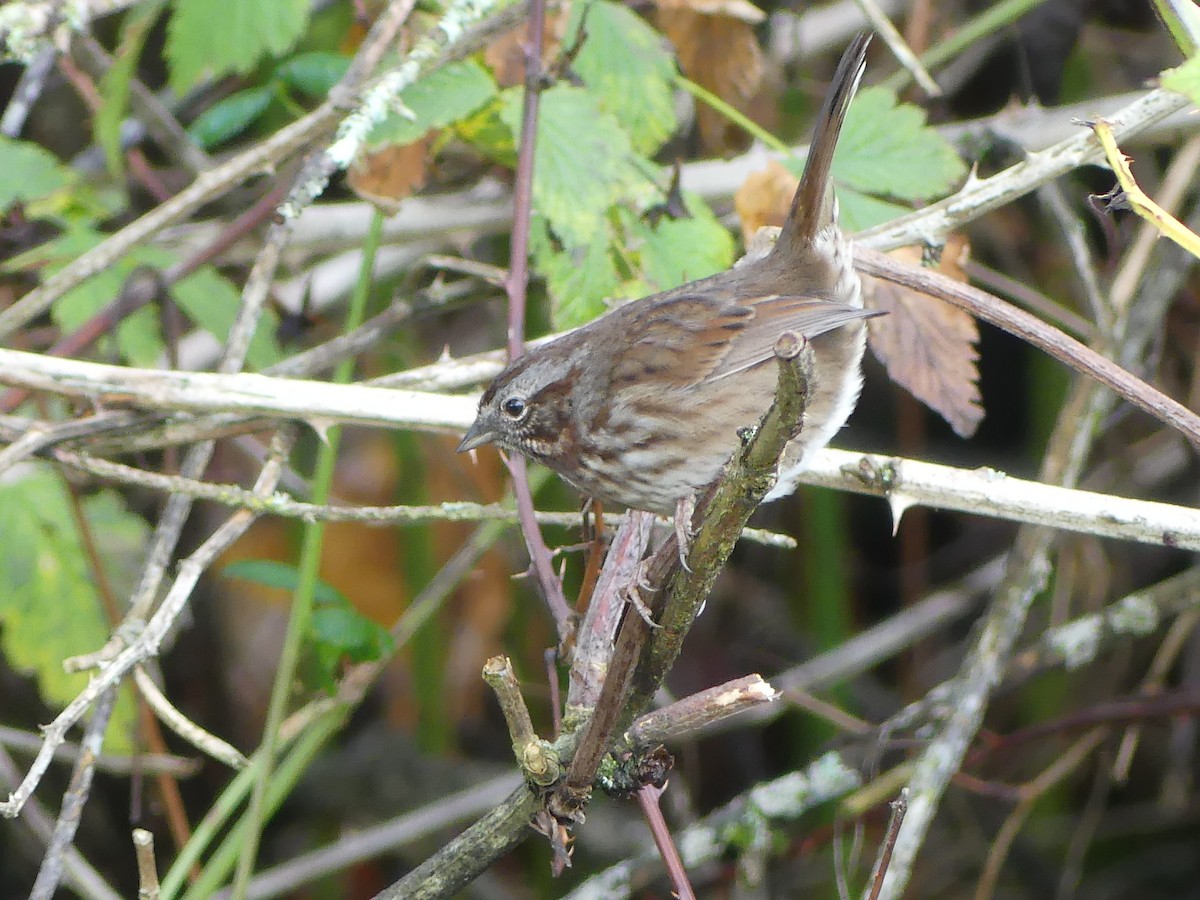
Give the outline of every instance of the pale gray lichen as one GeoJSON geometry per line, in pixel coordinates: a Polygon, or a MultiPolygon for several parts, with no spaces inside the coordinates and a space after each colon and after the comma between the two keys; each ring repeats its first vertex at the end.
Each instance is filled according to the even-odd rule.
{"type": "Polygon", "coordinates": [[[1142,636],[1152,632],[1160,625],[1160,612],[1155,604],[1146,596],[1139,594],[1131,594],[1117,603],[1109,615],[1109,626],[1116,632],[1142,636]]]}
{"type": "Polygon", "coordinates": [[[793,772],[767,783],[757,786],[750,791],[749,801],[764,814],[773,818],[795,818],[814,806],[857,787],[861,784],[861,775],[844,764],[839,754],[831,751],[818,758],[803,771],[793,772]]]}
{"type": "Polygon", "coordinates": [[[719,857],[724,850],[724,844],[719,841],[713,828],[704,826],[685,829],[678,842],[678,847],[681,858],[686,866],[693,866],[719,857]]]}
{"type": "Polygon", "coordinates": [[[0,10],[0,59],[29,64],[41,50],[52,42],[65,46],[67,34],[82,30],[89,20],[91,15],[87,0],[68,0],[57,10],[48,2],[11,3],[0,10]],[[52,14],[60,16],[61,26],[52,30],[52,14]]]}
{"type": "Polygon", "coordinates": [[[39,8],[32,8],[26,4],[16,4],[0,10],[0,45],[3,49],[3,59],[26,63],[32,61],[45,37],[43,33],[46,22],[45,11],[39,8]]]}
{"type": "Polygon", "coordinates": [[[1046,639],[1048,647],[1061,658],[1066,669],[1075,670],[1090,662],[1095,656],[1099,648],[1102,634],[1102,621],[1100,617],[1093,615],[1059,627],[1047,634],[1046,639]]]}
{"type": "Polygon", "coordinates": [[[460,0],[449,7],[432,32],[420,40],[400,65],[385,74],[365,95],[359,105],[339,126],[335,139],[326,152],[335,165],[342,170],[348,168],[357,156],[373,128],[394,111],[411,119],[416,115],[400,100],[400,94],[418,80],[424,68],[441,54],[445,46],[453,44],[461,38],[464,32],[496,4],[495,0],[460,0]],[[437,31],[443,36],[435,37],[437,31]]]}

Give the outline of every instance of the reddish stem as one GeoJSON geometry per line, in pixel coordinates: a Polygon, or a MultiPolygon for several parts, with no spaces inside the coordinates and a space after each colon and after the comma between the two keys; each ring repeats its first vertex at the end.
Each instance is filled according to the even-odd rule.
{"type": "Polygon", "coordinates": [[[638,791],[636,797],[650,828],[652,835],[672,881],[676,896],[682,900],[695,900],[695,894],[689,881],[682,861],[661,811],[659,799],[664,789],[650,785],[643,785],[638,791]]]}
{"type": "MultiPolygon", "coordinates": [[[[528,253],[532,200],[532,185],[537,121],[543,77],[541,66],[545,15],[544,0],[530,0],[530,16],[526,54],[526,74],[520,142],[514,189],[514,208],[510,260],[505,286],[509,301],[508,330],[508,348],[510,361],[524,353],[525,312],[528,281],[528,253]]],[[[568,639],[573,629],[572,611],[566,600],[560,583],[554,572],[550,554],[537,525],[524,459],[515,458],[507,463],[512,476],[521,530],[530,556],[534,574],[555,621],[560,643],[568,639]]]]}

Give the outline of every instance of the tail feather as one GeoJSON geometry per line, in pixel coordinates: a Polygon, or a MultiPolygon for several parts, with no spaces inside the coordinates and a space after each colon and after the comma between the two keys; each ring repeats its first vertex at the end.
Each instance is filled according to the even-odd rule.
{"type": "Polygon", "coordinates": [[[841,57],[818,117],[804,171],[792,201],[790,210],[775,247],[777,254],[795,254],[810,245],[820,230],[833,220],[833,200],[830,175],[833,157],[845,116],[865,69],[865,54],[871,38],[870,33],[858,33],[841,57]]]}

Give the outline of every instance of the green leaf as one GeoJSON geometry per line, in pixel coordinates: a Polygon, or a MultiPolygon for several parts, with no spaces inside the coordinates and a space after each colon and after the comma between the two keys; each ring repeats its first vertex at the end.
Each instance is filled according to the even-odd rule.
{"type": "Polygon", "coordinates": [[[643,273],[653,291],[662,291],[727,269],[733,264],[734,244],[732,236],[698,197],[691,196],[685,201],[692,217],[676,219],[663,218],[653,227],[640,220],[635,234],[640,243],[639,257],[643,273]]]}
{"type": "Polygon", "coordinates": [[[270,104],[272,94],[268,88],[258,87],[237,92],[226,97],[214,104],[198,117],[187,129],[189,136],[206,150],[219,145],[241,133],[258,119],[270,104]]]}
{"type": "Polygon", "coordinates": [[[895,95],[883,88],[874,87],[862,90],[849,109],[834,160],[833,173],[835,181],[867,194],[883,195],[910,201],[924,200],[947,193],[966,174],[966,167],[948,142],[925,124],[925,113],[917,107],[907,104],[897,105],[895,95]]]}
{"type": "Polygon", "coordinates": [[[514,168],[517,160],[514,134],[501,118],[501,111],[506,107],[506,101],[498,97],[455,125],[455,132],[460,138],[474,146],[492,160],[507,167],[514,168]]]}
{"type": "Polygon", "coordinates": [[[337,605],[324,605],[314,609],[311,622],[311,634],[313,641],[347,656],[355,663],[379,658],[390,649],[392,641],[388,631],[363,615],[347,602],[337,605]]]}
{"type": "Polygon", "coordinates": [[[0,136],[0,214],[17,202],[27,202],[44,198],[72,184],[75,178],[67,168],[61,165],[56,157],[36,144],[0,136]]]}
{"type": "Polygon", "coordinates": [[[407,144],[415,142],[432,129],[444,127],[467,117],[478,110],[496,95],[497,87],[491,75],[472,59],[444,66],[402,91],[399,100],[415,117],[411,119],[398,112],[392,113],[372,130],[368,143],[371,148],[389,144],[407,144]]]}
{"type": "MultiPolygon", "coordinates": [[[[344,660],[358,662],[379,659],[391,650],[394,641],[388,631],[359,612],[344,595],[325,582],[317,580],[314,590],[314,607],[308,626],[306,653],[311,660],[304,668],[311,670],[305,679],[328,691],[336,689],[336,675],[344,660]]],[[[246,580],[271,588],[293,593],[299,588],[300,574],[296,566],[272,560],[238,560],[223,568],[220,574],[225,577],[246,580]]]]}
{"type": "Polygon", "coordinates": [[[911,211],[910,208],[877,198],[844,186],[836,189],[839,203],[839,217],[842,228],[850,235],[892,220],[911,211]]]}
{"type": "Polygon", "coordinates": [[[266,55],[279,56],[292,47],[305,30],[312,6],[310,0],[174,0],[174,11],[169,23],[166,47],[171,87],[182,95],[207,74],[217,77],[230,72],[247,73],[266,55]]]}
{"type": "MultiPolygon", "coordinates": [[[[567,249],[586,247],[603,231],[603,218],[609,207],[620,200],[631,199],[638,189],[648,192],[650,185],[633,166],[633,152],[628,135],[611,115],[601,111],[594,96],[585,90],[560,84],[545,92],[541,98],[534,170],[533,196],[534,208],[548,220],[555,234],[567,249]]],[[[515,135],[519,135],[523,98],[521,89],[511,89],[502,93],[501,118],[515,135]]]]}
{"type": "Polygon", "coordinates": [[[600,218],[604,229],[589,243],[571,250],[556,246],[548,230],[545,218],[536,214],[531,224],[530,241],[534,268],[545,281],[551,300],[551,318],[555,328],[562,329],[579,326],[595,318],[608,309],[605,301],[615,296],[621,284],[611,251],[614,235],[607,218],[600,218]]]}
{"type": "MultiPolygon", "coordinates": [[[[1151,0],[1160,21],[1164,24],[1178,48],[1187,56],[1195,54],[1200,47],[1200,11],[1193,0],[1151,0]]],[[[1194,93],[1188,95],[1195,97],[1194,93]]]]}
{"type": "Polygon", "coordinates": [[[275,75],[291,89],[306,95],[316,97],[324,97],[344,75],[350,65],[350,58],[343,55],[331,52],[314,51],[297,55],[281,64],[275,71],[275,75]]]}
{"type": "MultiPolygon", "coordinates": [[[[299,583],[299,571],[295,566],[274,560],[238,560],[222,568],[219,573],[224,577],[245,580],[270,588],[278,589],[293,593],[297,590],[299,583]]],[[[327,583],[317,580],[314,592],[314,603],[345,604],[349,602],[341,593],[327,583]]]]}
{"type": "Polygon", "coordinates": [[[599,99],[601,109],[611,114],[629,134],[634,149],[645,155],[653,153],[674,132],[677,123],[673,96],[674,62],[663,37],[630,9],[609,0],[594,0],[586,4],[573,4],[565,44],[571,45],[582,21],[586,36],[572,67],[599,99]]]}
{"type": "Polygon", "coordinates": [[[119,179],[124,168],[120,142],[120,126],[128,111],[130,86],[138,65],[146,37],[157,19],[162,4],[157,2],[130,12],[122,26],[122,36],[114,57],[113,65],[100,81],[99,90],[103,103],[93,119],[93,128],[96,140],[103,150],[109,173],[119,179]]]}
{"type": "Polygon", "coordinates": [[[1187,60],[1180,66],[1166,70],[1161,75],[1160,83],[1162,87],[1185,96],[1194,104],[1200,105],[1200,55],[1196,55],[1187,60]]]}
{"type": "MultiPolygon", "coordinates": [[[[174,255],[162,249],[144,246],[135,249],[104,270],[70,291],[51,308],[51,318],[65,332],[75,330],[114,300],[131,274],[140,266],[164,268],[174,262],[174,255]]],[[[164,348],[157,315],[153,308],[146,308],[122,319],[116,330],[117,349],[125,361],[138,366],[149,366],[156,363],[164,348]]],[[[106,236],[87,227],[73,227],[58,237],[44,244],[33,254],[24,254],[15,262],[21,265],[44,265],[48,272],[53,273],[101,242],[106,236]]]]}
{"type": "MultiPolygon", "coordinates": [[[[173,286],[172,295],[176,303],[194,323],[224,343],[235,321],[241,302],[241,295],[235,286],[210,266],[204,266],[173,286]]],[[[262,369],[278,361],[282,354],[275,336],[279,322],[276,314],[269,309],[264,310],[248,349],[247,360],[252,369],[262,369]]]]}
{"type": "MultiPolygon", "coordinates": [[[[66,674],[61,665],[65,658],[95,651],[108,640],[109,630],[62,479],[46,465],[34,464],[12,471],[0,487],[0,608],[0,640],[6,659],[15,670],[35,677],[41,697],[50,705],[63,706],[88,684],[88,674],[66,674]]],[[[83,509],[116,594],[129,595],[150,530],[143,520],[129,512],[115,493],[106,491],[84,500],[83,509]]],[[[131,747],[136,711],[127,692],[121,693],[109,732],[109,749],[126,751],[131,747]]]]}

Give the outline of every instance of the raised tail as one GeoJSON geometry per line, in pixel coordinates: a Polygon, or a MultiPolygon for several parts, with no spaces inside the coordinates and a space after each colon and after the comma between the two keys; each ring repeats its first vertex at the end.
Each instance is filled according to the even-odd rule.
{"type": "Polygon", "coordinates": [[[865,54],[871,38],[870,33],[860,33],[853,38],[840,60],[817,120],[804,170],[774,250],[776,254],[794,254],[811,245],[819,230],[832,221],[834,208],[830,177],[833,158],[845,115],[865,70],[865,54]]]}

